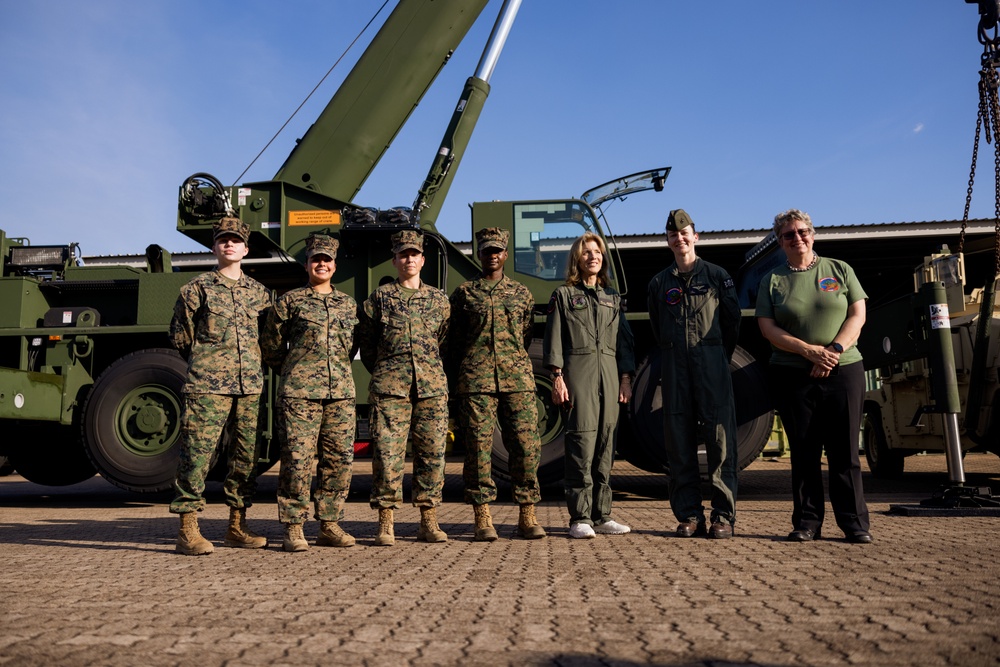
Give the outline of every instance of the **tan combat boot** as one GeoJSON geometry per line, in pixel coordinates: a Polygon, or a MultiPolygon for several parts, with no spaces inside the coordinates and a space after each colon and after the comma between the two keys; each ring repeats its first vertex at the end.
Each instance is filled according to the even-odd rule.
{"type": "Polygon", "coordinates": [[[537,539],[546,537],[545,531],[539,524],[536,518],[533,504],[524,504],[520,506],[520,513],[517,531],[522,538],[529,539],[537,539]]]}
{"type": "Polygon", "coordinates": [[[354,537],[345,532],[335,521],[321,521],[321,527],[316,542],[316,546],[339,547],[349,547],[354,546],[356,541],[354,537]]]}
{"type": "Polygon", "coordinates": [[[246,508],[231,508],[228,530],[224,538],[224,546],[230,547],[255,549],[259,548],[263,548],[267,546],[267,539],[249,530],[246,523],[246,508]]]}
{"type": "Polygon", "coordinates": [[[379,509],[379,532],[375,539],[374,545],[378,546],[390,546],[394,545],[393,509],[379,509]]]}
{"type": "Polygon", "coordinates": [[[289,523],[285,525],[285,533],[282,546],[284,551],[289,552],[300,552],[308,550],[309,546],[304,536],[302,524],[297,524],[289,523]]]}
{"type": "Polygon", "coordinates": [[[483,504],[473,505],[475,516],[475,524],[474,541],[487,541],[491,542],[498,539],[498,535],[493,525],[488,504],[483,504]]]}
{"type": "Polygon", "coordinates": [[[420,507],[421,519],[420,525],[416,539],[430,543],[438,543],[447,541],[447,535],[439,526],[436,517],[436,509],[432,507],[420,507]]]}
{"type": "Polygon", "coordinates": [[[214,549],[213,545],[201,535],[198,526],[196,512],[180,513],[180,520],[181,524],[177,541],[176,548],[176,552],[186,555],[204,555],[212,553],[214,549]]]}

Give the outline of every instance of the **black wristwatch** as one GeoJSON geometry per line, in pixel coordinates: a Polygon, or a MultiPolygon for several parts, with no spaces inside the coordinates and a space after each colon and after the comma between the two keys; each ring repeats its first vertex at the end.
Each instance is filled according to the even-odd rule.
{"type": "Polygon", "coordinates": [[[835,341],[829,344],[829,346],[833,348],[838,354],[842,354],[844,351],[844,347],[840,344],[835,341]]]}

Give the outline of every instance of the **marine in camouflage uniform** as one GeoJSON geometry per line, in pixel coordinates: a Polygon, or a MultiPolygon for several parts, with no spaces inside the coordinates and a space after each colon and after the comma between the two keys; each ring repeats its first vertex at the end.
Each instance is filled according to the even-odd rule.
{"type": "Polygon", "coordinates": [[[490,541],[498,539],[487,505],[497,499],[496,485],[491,474],[491,456],[494,432],[498,424],[509,458],[513,500],[522,507],[517,534],[530,539],[544,537],[545,533],[535,518],[534,505],[541,499],[537,473],[540,457],[534,374],[527,348],[532,338],[534,297],[524,285],[505,276],[503,270],[507,257],[508,231],[498,228],[487,228],[476,232],[477,251],[483,268],[480,278],[462,283],[451,296],[452,332],[449,343],[449,363],[460,399],[459,424],[465,447],[464,470],[465,502],[473,504],[476,518],[475,540],[490,541]]]}
{"type": "Polygon", "coordinates": [[[227,422],[233,423],[227,456],[229,462],[224,484],[226,503],[231,507],[230,524],[224,542],[226,546],[257,548],[266,546],[266,540],[246,529],[245,514],[256,488],[256,447],[263,377],[259,339],[259,322],[271,304],[270,292],[259,283],[241,272],[241,261],[248,251],[249,228],[237,218],[224,216],[214,227],[213,251],[219,264],[216,270],[196,277],[181,288],[170,326],[171,342],[188,364],[181,429],[180,458],[175,486],[176,496],[170,506],[170,512],[180,514],[182,523],[177,548],[179,552],[191,555],[210,553],[213,546],[198,533],[195,513],[203,510],[205,481],[227,422]]]}
{"type": "Polygon", "coordinates": [[[662,390],[665,431],[665,458],[669,468],[669,491],[671,508],[679,523],[675,534],[681,538],[707,534],[714,538],[729,538],[733,535],[738,471],[735,409],[729,364],[737,344],[741,314],[732,279],[724,269],[696,257],[695,247],[698,237],[689,214],[680,209],[670,212],[667,224],[668,243],[676,261],[652,279],[648,289],[648,308],[653,334],[661,349],[662,390]],[[698,449],[700,443],[705,445],[712,492],[711,527],[706,527],[702,502],[698,449]]]}
{"type": "Polygon", "coordinates": [[[356,541],[338,525],[350,486],[354,454],[353,446],[356,426],[355,387],[351,368],[357,312],[356,301],[331,285],[339,240],[319,234],[308,237],[306,244],[306,261],[309,284],[281,295],[270,311],[262,334],[261,345],[265,361],[280,372],[277,391],[280,403],[280,419],[283,438],[277,499],[279,519],[285,526],[284,550],[303,551],[308,548],[301,526],[307,520],[314,466],[318,458],[316,489],[312,496],[315,518],[321,522],[317,546],[351,547],[356,541]]]}
{"type": "Polygon", "coordinates": [[[612,494],[610,479],[614,456],[614,440],[620,412],[619,403],[627,403],[631,397],[631,375],[635,370],[632,332],[627,322],[621,297],[608,283],[605,245],[600,236],[588,232],[574,242],[568,257],[566,283],[555,290],[549,304],[543,348],[543,363],[553,373],[553,402],[563,407],[566,418],[564,491],[570,518],[570,538],[592,538],[599,534],[626,534],[631,527],[612,519],[612,494]]]}
{"type": "Polygon", "coordinates": [[[449,303],[444,291],[425,285],[419,278],[424,263],[423,234],[416,230],[405,230],[392,235],[394,262],[399,278],[374,290],[359,311],[358,337],[362,362],[372,375],[369,388],[370,428],[373,444],[373,482],[370,500],[371,507],[379,510],[379,531],[375,545],[388,546],[394,543],[393,510],[401,508],[403,472],[407,441],[411,444],[413,458],[412,503],[422,511],[418,539],[430,542],[443,542],[448,538],[437,524],[435,508],[441,503],[444,480],[445,443],[448,427],[448,389],[441,354],[449,328],[449,303]]]}

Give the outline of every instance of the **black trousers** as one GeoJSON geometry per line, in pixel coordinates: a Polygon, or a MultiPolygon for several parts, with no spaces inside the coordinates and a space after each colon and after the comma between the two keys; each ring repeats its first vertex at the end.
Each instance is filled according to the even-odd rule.
{"type": "Polygon", "coordinates": [[[865,387],[863,364],[856,363],[838,367],[828,378],[811,378],[808,370],[771,365],[769,371],[772,398],[781,418],[788,439],[791,452],[793,504],[792,522],[794,529],[820,530],[824,517],[824,489],[821,466],[821,460],[824,448],[827,456],[830,500],[837,525],[847,534],[869,530],[869,515],[863,494],[859,454],[859,439],[865,387]]]}

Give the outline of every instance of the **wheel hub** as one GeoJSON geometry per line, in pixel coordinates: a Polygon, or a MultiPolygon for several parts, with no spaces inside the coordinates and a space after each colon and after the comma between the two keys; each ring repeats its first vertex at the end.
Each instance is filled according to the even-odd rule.
{"type": "Polygon", "coordinates": [[[169,449],[176,441],[179,436],[180,424],[180,405],[172,393],[166,388],[155,385],[146,385],[134,389],[121,400],[117,413],[116,428],[119,440],[129,451],[141,456],[155,456],[169,449]]]}
{"type": "Polygon", "coordinates": [[[136,425],[140,431],[148,435],[151,435],[162,431],[166,425],[167,419],[166,415],[160,406],[152,405],[143,407],[136,413],[136,425]]]}

